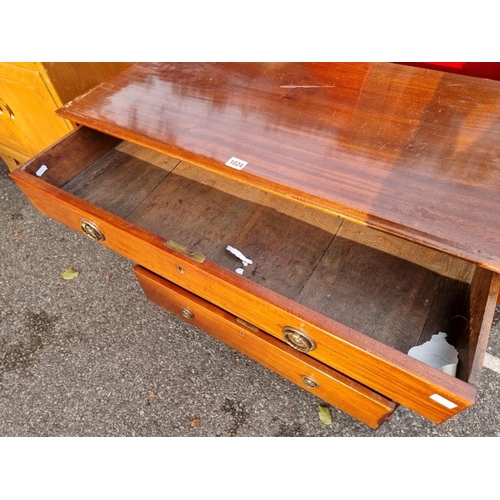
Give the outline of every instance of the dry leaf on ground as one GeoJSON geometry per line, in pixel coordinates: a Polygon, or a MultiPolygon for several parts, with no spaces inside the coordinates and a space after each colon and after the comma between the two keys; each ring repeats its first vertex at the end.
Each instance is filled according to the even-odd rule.
{"type": "Polygon", "coordinates": [[[79,274],[79,272],[72,268],[68,268],[70,269],[65,270],[61,275],[63,279],[67,280],[71,280],[76,278],[79,274]]]}
{"type": "Polygon", "coordinates": [[[329,408],[325,406],[319,406],[318,409],[318,413],[320,421],[325,425],[331,425],[333,421],[331,412],[329,408]]]}

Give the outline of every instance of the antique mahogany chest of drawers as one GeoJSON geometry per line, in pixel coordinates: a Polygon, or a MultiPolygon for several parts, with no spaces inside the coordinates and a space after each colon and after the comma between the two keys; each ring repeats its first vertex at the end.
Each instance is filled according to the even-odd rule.
{"type": "Polygon", "coordinates": [[[81,126],[10,175],[38,209],[137,263],[134,271],[149,299],[374,428],[382,424],[400,403],[438,424],[473,404],[500,285],[500,83],[393,64],[260,63],[228,64],[135,64],[60,109],[57,114],[81,126]],[[424,343],[441,331],[458,352],[457,376],[452,376],[407,355],[410,348],[424,343]]]}

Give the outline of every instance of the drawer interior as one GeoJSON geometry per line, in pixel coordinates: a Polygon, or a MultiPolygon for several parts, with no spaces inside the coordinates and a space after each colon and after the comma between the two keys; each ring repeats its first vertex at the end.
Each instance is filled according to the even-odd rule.
{"type": "MultiPolygon", "coordinates": [[[[293,201],[240,183],[157,152],[126,142],[119,142],[102,136],[98,141],[100,152],[90,156],[87,147],[75,146],[71,161],[57,157],[57,148],[45,157],[45,162],[51,162],[43,180],[160,236],[183,245],[220,266],[230,270],[243,269],[242,280],[251,280],[259,284],[404,353],[440,331],[447,332],[449,341],[459,350],[458,378],[470,382],[474,369],[474,356],[482,327],[473,318],[481,317],[487,302],[491,273],[464,261],[381,232],[298,204],[293,201]],[[254,262],[247,266],[225,248],[230,244],[254,262]]],[[[34,161],[26,170],[34,175],[40,164],[34,161]]],[[[79,135],[89,133],[86,128],[79,135]]]]}

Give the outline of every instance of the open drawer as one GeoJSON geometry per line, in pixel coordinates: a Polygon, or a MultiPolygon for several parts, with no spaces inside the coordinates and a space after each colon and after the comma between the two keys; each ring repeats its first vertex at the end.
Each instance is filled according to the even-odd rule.
{"type": "Polygon", "coordinates": [[[348,221],[230,179],[154,151],[93,130],[83,126],[10,175],[39,211],[90,237],[162,277],[282,341],[352,379],[438,423],[473,404],[500,284],[498,275],[466,261],[348,221]],[[442,331],[460,353],[456,378],[407,356],[408,350],[442,331]],[[245,267],[239,258],[226,249],[229,244],[253,262],[245,267]]]}

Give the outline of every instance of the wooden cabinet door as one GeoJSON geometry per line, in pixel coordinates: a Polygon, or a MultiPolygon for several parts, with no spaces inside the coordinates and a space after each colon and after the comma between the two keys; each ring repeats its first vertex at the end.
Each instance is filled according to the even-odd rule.
{"type": "Polygon", "coordinates": [[[55,115],[55,111],[58,107],[39,72],[35,70],[10,63],[0,63],[0,93],[3,103],[2,125],[0,125],[0,142],[28,155],[34,155],[56,141],[70,130],[70,124],[63,119],[55,115]],[[11,143],[17,140],[17,144],[11,143]]]}
{"type": "Polygon", "coordinates": [[[19,167],[30,159],[30,157],[14,149],[12,149],[3,145],[0,145],[0,157],[11,171],[19,167]]]}
{"type": "Polygon", "coordinates": [[[22,137],[19,137],[16,131],[16,127],[14,126],[10,108],[4,100],[0,90],[0,143],[1,145],[10,149],[19,149],[20,142],[22,142],[22,137]]]}

